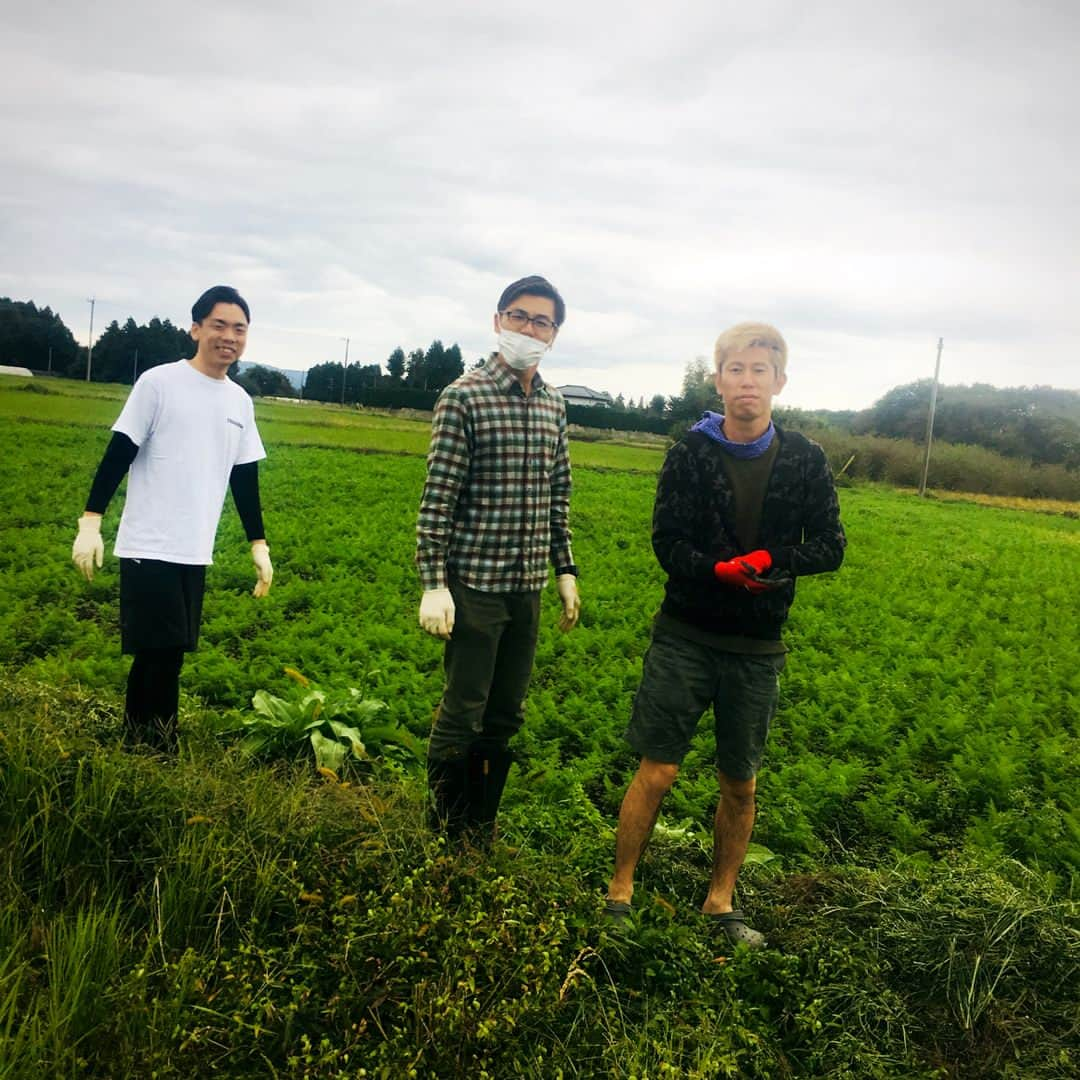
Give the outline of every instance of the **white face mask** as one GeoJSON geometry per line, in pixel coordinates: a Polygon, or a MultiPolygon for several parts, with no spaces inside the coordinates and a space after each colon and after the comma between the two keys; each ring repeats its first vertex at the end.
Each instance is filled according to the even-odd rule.
{"type": "Polygon", "coordinates": [[[538,365],[542,357],[550,349],[550,343],[545,342],[531,336],[512,331],[501,329],[498,334],[497,341],[498,351],[507,364],[515,371],[524,371],[533,366],[538,365]]]}

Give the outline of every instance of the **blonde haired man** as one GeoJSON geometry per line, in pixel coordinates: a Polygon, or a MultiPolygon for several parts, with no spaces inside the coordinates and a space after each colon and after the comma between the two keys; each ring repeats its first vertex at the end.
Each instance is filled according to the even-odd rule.
{"type": "Polygon", "coordinates": [[[720,798],[714,821],[714,866],[702,911],[729,945],[763,946],[766,940],[733,905],[734,884],[746,853],[755,815],[755,780],[778,699],[778,678],[786,660],[781,631],[794,597],[796,577],[837,569],[846,544],[830,469],[821,447],[799,434],[783,431],[772,423],[772,399],[786,384],[787,346],[780,332],[765,323],[741,323],[721,333],[715,345],[716,387],[724,402],[724,414],[708,412],[668,454],[659,478],[653,521],[653,548],[668,578],[625,738],[642,758],[621,806],[616,843],[615,870],[609,886],[606,915],[619,920],[630,914],[634,871],[704,711],[711,704],[715,718],[716,760],[720,798]]]}

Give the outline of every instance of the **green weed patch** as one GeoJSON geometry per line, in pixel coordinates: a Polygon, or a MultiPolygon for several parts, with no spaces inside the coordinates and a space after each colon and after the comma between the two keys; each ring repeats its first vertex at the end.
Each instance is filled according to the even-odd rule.
{"type": "MultiPolygon", "coordinates": [[[[1080,932],[1076,902],[1055,898],[1045,879],[1010,861],[993,867],[963,859],[892,862],[788,874],[753,864],[746,870],[742,901],[757,910],[775,948],[754,955],[721,947],[698,915],[701,857],[678,831],[656,837],[653,859],[669,868],[665,887],[638,890],[632,922],[615,931],[603,921],[595,871],[609,856],[610,830],[582,827],[582,812],[559,786],[507,814],[503,839],[490,855],[449,851],[423,828],[422,783],[391,769],[348,785],[317,777],[304,766],[259,769],[206,734],[191,734],[177,764],[125,752],[116,744],[97,699],[77,690],[60,692],[14,677],[0,696],[0,819],[4,873],[0,879],[0,1075],[197,1076],[576,1076],[1067,1077],[1076,1035],[1075,1001],[1080,990],[1080,932]],[[539,829],[561,834],[564,851],[545,851],[531,843],[539,829]]],[[[206,731],[199,714],[186,714],[188,731],[206,731]]]]}

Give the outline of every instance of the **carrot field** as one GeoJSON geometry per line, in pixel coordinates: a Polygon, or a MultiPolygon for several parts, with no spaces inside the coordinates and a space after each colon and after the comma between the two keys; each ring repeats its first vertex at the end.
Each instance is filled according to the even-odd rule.
{"type": "MultiPolygon", "coordinates": [[[[583,605],[580,627],[560,635],[554,594],[546,597],[534,680],[504,805],[502,838],[490,856],[447,851],[423,829],[423,768],[401,756],[374,757],[346,777],[320,777],[307,762],[246,760],[231,735],[259,689],[289,698],[288,666],[325,688],[357,687],[388,705],[384,715],[422,740],[440,691],[441,648],[416,626],[419,585],[411,557],[427,440],[424,423],[321,406],[258,405],[268,456],[259,476],[276,578],[266,601],[251,598],[252,570],[238,519],[227,505],[208,582],[201,645],[183,672],[182,759],[173,767],[125,750],[117,741],[126,663],[118,651],[118,564],[111,554],[90,585],[70,565],[73,530],[125,389],[0,378],[0,447],[8,464],[0,532],[0,818],[4,845],[0,898],[0,1076],[689,1076],[1072,1077],[1080,1027],[1080,520],[1060,514],[929,500],[871,484],[840,489],[849,552],[839,573],[802,580],[785,639],[791,649],[759,789],[759,815],[741,897],[775,947],[761,954],[724,955],[694,918],[704,890],[714,796],[709,725],[703,724],[642,865],[635,923],[616,934],[599,917],[619,802],[635,763],[622,738],[663,580],[648,541],[659,450],[572,441],[574,547],[583,605]]],[[[102,532],[113,538],[122,501],[115,498],[102,532]]]]}

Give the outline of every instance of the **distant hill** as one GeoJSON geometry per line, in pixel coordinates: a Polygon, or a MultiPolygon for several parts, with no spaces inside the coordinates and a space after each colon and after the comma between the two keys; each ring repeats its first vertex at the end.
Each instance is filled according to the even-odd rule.
{"type": "MultiPolygon", "coordinates": [[[[1080,391],[1043,387],[996,388],[986,384],[940,386],[935,410],[934,441],[979,446],[1009,457],[1025,459],[1036,464],[1062,464],[1068,469],[1080,468],[1080,391]]],[[[893,388],[868,409],[857,411],[808,410],[797,408],[777,408],[777,420],[800,430],[817,428],[859,435],[874,435],[920,442],[924,442],[933,380],[927,379],[893,388]]]]}
{"type": "MultiPolygon", "coordinates": [[[[1062,464],[1071,469],[1080,467],[1080,391],[1035,386],[999,389],[985,384],[939,387],[934,424],[934,440],[985,447],[1011,457],[1025,458],[1039,464],[1062,464]]],[[[870,408],[855,415],[850,429],[855,433],[924,440],[932,383],[927,379],[892,389],[870,408]]]]}
{"type": "Polygon", "coordinates": [[[242,374],[246,371],[257,366],[281,372],[298,392],[302,385],[306,372],[298,370],[280,368],[275,365],[253,361],[245,361],[241,360],[238,364],[238,374],[242,374]]]}

